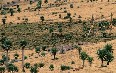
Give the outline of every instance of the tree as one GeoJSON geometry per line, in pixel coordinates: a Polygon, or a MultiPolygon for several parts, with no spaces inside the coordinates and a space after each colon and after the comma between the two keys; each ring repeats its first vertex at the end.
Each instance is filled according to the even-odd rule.
{"type": "Polygon", "coordinates": [[[62,27],[58,28],[59,33],[62,33],[62,28],[60,28],[62,27]]]}
{"type": "Polygon", "coordinates": [[[90,65],[91,66],[93,59],[93,57],[88,56],[88,58],[87,59],[90,65]]]}
{"type": "Polygon", "coordinates": [[[73,47],[75,48],[79,51],[78,52],[80,58],[80,54],[82,49],[80,46],[76,45],[73,47]]]}
{"type": "Polygon", "coordinates": [[[9,16],[13,16],[14,15],[14,11],[11,7],[10,10],[11,15],[9,16]]]}
{"type": "Polygon", "coordinates": [[[17,10],[20,14],[21,11],[21,8],[18,7],[17,10]]]}
{"type": "Polygon", "coordinates": [[[33,2],[34,1],[30,0],[30,5],[33,3],[33,2]]]}
{"type": "Polygon", "coordinates": [[[104,62],[106,58],[105,59],[105,54],[108,52],[104,49],[100,50],[99,48],[97,52],[98,58],[99,59],[101,60],[101,66],[103,66],[103,62],[104,62]]]}
{"type": "Polygon", "coordinates": [[[24,50],[27,45],[27,41],[23,40],[21,40],[20,43],[20,45],[22,49],[22,70],[24,73],[24,50]]]}
{"type": "Polygon", "coordinates": [[[8,64],[8,52],[12,46],[12,42],[8,39],[4,40],[4,42],[2,43],[2,47],[6,52],[6,68],[8,64]]]}
{"type": "Polygon", "coordinates": [[[67,13],[67,18],[70,18],[71,17],[71,13],[67,13]]]}
{"type": "Polygon", "coordinates": [[[39,8],[41,8],[42,0],[39,0],[37,4],[37,8],[41,9],[39,8]]]}
{"type": "Polygon", "coordinates": [[[107,44],[107,46],[106,44],[104,48],[107,50],[105,51],[110,51],[108,52],[113,53],[112,45],[111,44],[107,44]]]}
{"type": "Polygon", "coordinates": [[[84,63],[88,56],[86,53],[87,52],[82,52],[81,51],[80,56],[83,61],[83,66],[84,68],[84,63]]]}
{"type": "Polygon", "coordinates": [[[54,56],[54,61],[56,59],[56,55],[58,51],[57,48],[53,48],[52,47],[51,52],[54,56]]]}
{"type": "Polygon", "coordinates": [[[2,22],[5,27],[6,22],[6,18],[5,15],[2,19],[2,22]]]}
{"type": "Polygon", "coordinates": [[[52,27],[49,28],[49,33],[52,33],[54,30],[54,28],[52,27]]]}
{"type": "Polygon", "coordinates": [[[42,21],[42,25],[43,23],[44,19],[45,21],[44,16],[41,16],[40,19],[42,21]]]}
{"type": "Polygon", "coordinates": [[[40,47],[36,47],[35,50],[36,54],[37,52],[39,56],[40,51],[40,47]]]}
{"type": "Polygon", "coordinates": [[[114,57],[112,53],[111,52],[107,52],[106,55],[107,66],[108,64],[109,66],[109,63],[113,61],[114,57]]]}
{"type": "Polygon", "coordinates": [[[44,3],[48,3],[48,0],[44,0],[44,3]]]}

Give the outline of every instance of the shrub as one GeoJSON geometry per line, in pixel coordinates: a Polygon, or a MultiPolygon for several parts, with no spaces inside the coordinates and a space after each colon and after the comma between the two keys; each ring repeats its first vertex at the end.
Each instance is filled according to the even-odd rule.
{"type": "Polygon", "coordinates": [[[0,67],[0,73],[4,73],[5,71],[5,67],[0,67]]]}
{"type": "Polygon", "coordinates": [[[15,53],[14,55],[15,59],[18,59],[19,55],[20,54],[15,53]]]}
{"type": "MultiPolygon", "coordinates": [[[[7,58],[6,55],[3,55],[2,58],[3,61],[6,61],[7,58]]],[[[9,56],[8,59],[9,60],[10,60],[9,56]]]]}
{"type": "Polygon", "coordinates": [[[4,64],[4,60],[1,59],[0,61],[0,65],[3,65],[4,64]]]}
{"type": "Polygon", "coordinates": [[[42,50],[45,51],[46,51],[47,46],[42,46],[42,50]]]}
{"type": "Polygon", "coordinates": [[[66,70],[70,70],[72,68],[69,66],[61,65],[61,69],[62,71],[66,70]]]}
{"type": "Polygon", "coordinates": [[[35,52],[39,54],[40,52],[40,47],[36,47],[35,50],[35,52]]]}
{"type": "Polygon", "coordinates": [[[49,67],[49,68],[52,72],[54,69],[54,65],[52,63],[49,67]]]}
{"type": "Polygon", "coordinates": [[[42,56],[44,57],[46,54],[45,52],[42,52],[41,55],[42,56]]]}
{"type": "Polygon", "coordinates": [[[29,67],[30,69],[30,63],[26,62],[28,63],[25,63],[24,67],[28,69],[29,67]]]}
{"type": "Polygon", "coordinates": [[[39,67],[42,68],[40,67],[44,67],[45,64],[43,63],[39,63],[39,67]]]}
{"type": "Polygon", "coordinates": [[[70,8],[73,8],[73,4],[70,4],[70,8]]]}
{"type": "Polygon", "coordinates": [[[88,56],[88,58],[87,59],[90,65],[91,66],[93,59],[93,57],[88,56]]]}
{"type": "Polygon", "coordinates": [[[24,60],[25,60],[29,57],[26,56],[24,56],[24,60]]]}
{"type": "Polygon", "coordinates": [[[8,64],[8,71],[11,72],[18,72],[18,67],[17,67],[13,64],[8,64]]]}
{"type": "Polygon", "coordinates": [[[75,62],[73,61],[71,61],[71,64],[75,64],[75,62]]]}
{"type": "Polygon", "coordinates": [[[116,25],[116,19],[113,19],[112,24],[115,25],[116,25]]]}
{"type": "Polygon", "coordinates": [[[31,65],[30,72],[33,73],[38,73],[37,68],[36,67],[32,67],[31,65]]]}
{"type": "Polygon", "coordinates": [[[36,62],[34,65],[35,68],[38,68],[39,66],[38,62],[37,64],[36,62]]]}

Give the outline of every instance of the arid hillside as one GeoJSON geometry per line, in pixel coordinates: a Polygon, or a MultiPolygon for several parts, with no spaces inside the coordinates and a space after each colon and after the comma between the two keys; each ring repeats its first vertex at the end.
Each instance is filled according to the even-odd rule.
{"type": "MultiPolygon", "coordinates": [[[[40,21],[40,17],[43,16],[45,17],[45,21],[58,22],[67,21],[67,20],[63,18],[65,17],[67,13],[71,13],[71,16],[74,21],[78,20],[79,14],[82,18],[80,19],[85,20],[90,20],[92,16],[93,15],[95,19],[95,21],[97,21],[101,20],[101,15],[103,16],[102,20],[109,20],[110,18],[111,13],[113,13],[113,18],[115,18],[116,16],[116,2],[114,1],[107,2],[107,0],[102,1],[104,2],[97,1],[99,2],[82,2],[74,0],[75,1],[71,0],[70,2],[58,3],[55,4],[60,4],[56,7],[57,6],[52,2],[55,2],[51,0],[51,2],[50,0],[47,4],[43,3],[42,4],[42,8],[36,11],[34,11],[34,7],[35,8],[37,3],[32,3],[34,4],[30,5],[29,2],[22,2],[19,4],[21,9],[21,11],[19,14],[18,12],[14,13],[14,16],[10,16],[10,14],[5,15],[7,16],[7,21],[5,22],[10,23],[8,22],[16,23],[20,23],[24,21],[21,19],[26,18],[28,18],[28,22],[38,22],[40,21]],[[73,8],[70,8],[70,4],[73,4],[73,8]],[[55,5],[52,5],[50,8],[50,3],[53,4],[55,5]],[[59,15],[61,15],[61,18],[59,18],[59,15]],[[20,17],[20,20],[18,20],[18,17],[20,17]],[[29,11],[28,8],[28,7],[30,7],[29,11]]],[[[0,15],[0,23],[1,21],[2,15],[0,15]]],[[[13,8],[17,8],[15,7],[17,6],[13,7],[13,8]]]]}
{"type": "Polygon", "coordinates": [[[4,6],[2,7],[0,11],[0,66],[0,73],[116,73],[116,0],[97,0],[99,1],[93,0],[61,0],[55,1],[57,0],[48,0],[47,4],[44,0],[42,0],[42,4],[40,8],[37,7],[37,6],[39,2],[37,1],[33,2],[35,1],[32,0],[32,2],[20,0],[19,2],[11,2],[16,0],[7,0],[3,3],[0,4],[4,6]],[[3,24],[4,18],[7,22],[3,24]],[[21,11],[16,10],[20,7],[21,11]],[[14,13],[12,16],[12,12],[14,13]]]}
{"type": "MultiPolygon", "coordinates": [[[[114,50],[114,54],[115,58],[116,58],[116,40],[111,40],[113,41],[105,42],[107,43],[102,42],[95,44],[94,43],[92,44],[83,45],[82,47],[85,52],[86,50],[87,54],[88,54],[94,58],[94,60],[92,66],[90,67],[88,62],[86,60],[85,65],[85,66],[82,70],[82,60],[78,58],[79,54],[78,56],[78,51],[76,49],[68,51],[64,54],[58,54],[55,56],[59,59],[57,60],[53,60],[52,61],[53,57],[50,53],[46,52],[45,51],[46,55],[43,57],[40,55],[39,57],[38,54],[33,50],[25,50],[25,56],[29,57],[25,60],[25,64],[27,62],[31,63],[31,65],[35,64],[36,63],[41,63],[41,62],[45,64],[46,65],[42,68],[39,68],[38,70],[39,72],[37,73],[98,73],[96,72],[103,73],[114,73],[116,72],[115,68],[116,70],[115,62],[116,64],[116,59],[115,60],[114,58],[113,62],[111,62],[109,66],[105,67],[101,67],[101,62],[98,58],[96,53],[97,51],[95,50],[102,48],[107,44],[112,44],[114,50]],[[65,71],[61,71],[60,67],[61,65],[65,65],[73,67],[73,69],[67,70],[65,71]],[[54,66],[54,70],[52,71],[51,72],[49,68],[50,64],[53,64],[54,66]],[[74,63],[76,64],[71,64],[72,61],[76,62],[74,63]]],[[[11,59],[15,58],[13,56],[16,52],[20,55],[19,58],[20,60],[21,58],[21,50],[13,50],[15,51],[11,51],[10,50],[9,55],[11,59]]],[[[15,65],[19,67],[19,72],[17,73],[21,73],[21,61],[14,63],[15,65]]],[[[29,69],[26,69],[26,73],[30,73],[29,69]]],[[[0,54],[2,55],[3,53],[2,51],[0,54]]],[[[104,65],[106,65],[105,62],[104,65]]]]}

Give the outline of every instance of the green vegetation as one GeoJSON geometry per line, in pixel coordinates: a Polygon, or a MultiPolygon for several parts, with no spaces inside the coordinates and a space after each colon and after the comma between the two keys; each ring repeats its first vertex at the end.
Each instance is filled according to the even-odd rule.
{"type": "MultiPolygon", "coordinates": [[[[38,73],[38,69],[44,67],[47,62],[44,65],[44,62],[37,63],[33,64],[30,64],[29,62],[23,63],[29,59],[33,59],[31,57],[35,56],[35,54],[36,53],[40,54],[42,57],[46,58],[48,53],[52,54],[54,60],[52,61],[54,64],[56,57],[57,53],[61,50],[62,55],[66,49],[67,50],[68,50],[73,48],[77,49],[79,57],[79,59],[81,59],[83,64],[82,65],[84,68],[85,64],[85,60],[87,60],[91,66],[94,60],[94,58],[88,55],[86,52],[82,51],[82,47],[80,45],[83,45],[83,42],[88,43],[89,42],[95,43],[103,41],[115,39],[116,37],[116,33],[107,32],[107,31],[113,29],[109,27],[112,25],[115,26],[116,24],[116,19],[111,17],[111,21],[110,22],[105,20],[98,22],[93,23],[94,19],[92,14],[92,21],[89,20],[85,21],[81,20],[82,16],[80,15],[79,14],[78,21],[74,22],[72,17],[75,17],[76,13],[75,12],[74,16],[71,15],[74,15],[67,11],[65,7],[63,9],[61,6],[60,10],[65,9],[64,11],[65,14],[66,12],[66,17],[65,15],[64,20],[67,20],[67,22],[47,22],[46,24],[47,18],[46,20],[43,14],[41,14],[40,19],[42,23],[42,26],[41,23],[29,23],[28,20],[29,22],[28,18],[21,19],[26,21],[24,22],[11,25],[14,22],[10,22],[10,24],[6,24],[7,19],[6,21],[7,16],[6,16],[2,18],[2,23],[5,25],[0,27],[1,41],[0,39],[2,49],[1,50],[6,52],[3,52],[4,54],[0,60],[0,73],[5,73],[5,70],[9,70],[7,71],[11,73],[19,72],[19,69],[15,64],[16,61],[20,61],[19,54],[17,53],[13,54],[14,58],[12,59],[10,59],[9,52],[10,51],[17,49],[17,48],[22,50],[22,60],[21,58],[22,64],[22,72],[26,72],[25,69],[30,69],[30,72],[33,73],[38,73]],[[34,47],[34,49],[35,53],[30,54],[29,57],[24,55],[24,51],[29,48],[32,51],[34,47]],[[62,49],[56,47],[62,46],[61,45],[65,46],[71,44],[71,48],[69,46],[64,48],[63,46],[62,48],[62,49]],[[77,44],[78,43],[78,45],[74,45],[75,43],[77,44]],[[82,42],[81,44],[79,42],[82,42]],[[20,46],[20,48],[17,47],[20,46]]],[[[97,52],[98,57],[101,61],[101,65],[103,68],[104,64],[104,61],[107,62],[107,66],[108,65],[114,60],[113,49],[111,44],[108,44],[104,46],[103,49],[98,49],[97,52]]],[[[21,9],[18,4],[16,8],[3,7],[0,14],[3,15],[10,13],[10,16],[14,16],[14,13],[18,12],[19,14],[21,11],[21,9]]],[[[32,9],[38,9],[38,12],[42,10],[39,9],[43,8],[42,9],[44,8],[42,0],[38,0],[37,3],[37,5],[33,8],[32,9]]],[[[61,65],[60,67],[62,71],[68,70],[72,69],[72,67],[64,65],[61,65]]],[[[60,6],[60,2],[62,4],[61,0],[56,0],[55,2],[57,3],[58,1],[58,4],[50,4],[47,6],[56,6],[54,7],[60,6]]],[[[59,13],[59,18],[63,20],[60,12],[56,12],[52,12],[52,15],[58,16],[56,15],[59,13]]],[[[52,72],[54,70],[54,66],[52,63],[49,67],[49,68],[52,72]]],[[[73,61],[72,61],[68,63],[72,64],[70,65],[77,63],[73,61]]],[[[32,6],[33,2],[34,1],[30,0],[30,5],[32,6]]],[[[48,0],[44,0],[44,3],[48,4],[48,0]]],[[[72,4],[70,4],[70,8],[72,8],[75,6],[72,4]]],[[[29,6],[28,10],[31,11],[31,6],[30,8],[29,6]]],[[[18,18],[19,21],[20,19],[20,17],[16,17],[18,18]]],[[[15,4],[15,2],[11,2],[14,4],[15,4]]],[[[103,17],[104,17],[104,15],[100,16],[103,17]]],[[[90,0],[91,2],[93,1],[91,0],[90,0]]],[[[48,8],[46,7],[45,7],[46,9],[48,8]]],[[[112,17],[112,12],[111,15],[112,17]]]]}
{"type": "Polygon", "coordinates": [[[56,55],[58,50],[56,49],[58,48],[53,48],[52,47],[51,52],[54,56],[54,61],[56,59],[56,55]]]}
{"type": "Polygon", "coordinates": [[[88,55],[87,56],[86,52],[81,52],[80,55],[81,60],[82,58],[83,64],[83,68],[84,66],[85,60],[87,59],[88,55]]]}
{"type": "Polygon", "coordinates": [[[15,59],[18,59],[19,55],[20,54],[15,53],[14,56],[15,59]]]}
{"type": "Polygon", "coordinates": [[[104,61],[107,61],[107,65],[109,65],[109,63],[113,61],[114,58],[113,53],[112,45],[108,44],[106,45],[105,45],[104,49],[98,49],[97,53],[98,55],[98,57],[101,61],[101,65],[103,68],[104,64],[103,66],[104,61]]]}
{"type": "Polygon", "coordinates": [[[87,59],[90,65],[90,67],[93,61],[93,57],[88,56],[88,58],[87,59]]]}
{"type": "Polygon", "coordinates": [[[74,49],[75,47],[78,51],[79,56],[80,58],[80,54],[82,49],[80,46],[76,45],[74,45],[74,49]]]}
{"type": "Polygon", "coordinates": [[[41,69],[42,66],[43,68],[45,64],[43,63],[39,63],[38,65],[41,69]]]}
{"type": "Polygon", "coordinates": [[[52,63],[49,67],[49,68],[52,72],[54,69],[54,65],[52,63]]]}
{"type": "Polygon", "coordinates": [[[30,69],[30,63],[26,62],[28,63],[25,63],[24,67],[28,69],[29,67],[30,69]]]}
{"type": "Polygon", "coordinates": [[[66,70],[70,70],[72,68],[69,66],[61,65],[61,69],[62,71],[66,70]]]}
{"type": "Polygon", "coordinates": [[[24,50],[27,45],[27,41],[23,40],[21,40],[20,43],[20,45],[22,49],[22,72],[26,71],[24,69],[24,60],[28,57],[25,56],[24,58],[24,50]]]}
{"type": "Polygon", "coordinates": [[[38,73],[38,71],[36,67],[31,66],[30,71],[32,73],[38,73]]]}

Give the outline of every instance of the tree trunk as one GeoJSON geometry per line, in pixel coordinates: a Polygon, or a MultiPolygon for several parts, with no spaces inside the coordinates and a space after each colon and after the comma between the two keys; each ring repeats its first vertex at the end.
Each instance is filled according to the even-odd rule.
{"type": "Polygon", "coordinates": [[[80,59],[80,52],[82,51],[78,50],[79,56],[80,59]]]}
{"type": "Polygon", "coordinates": [[[107,65],[109,65],[109,61],[108,60],[107,65]]]}
{"type": "Polygon", "coordinates": [[[83,61],[83,68],[84,66],[84,59],[83,61]]]}
{"type": "Polygon", "coordinates": [[[90,66],[91,68],[91,64],[92,64],[90,61],[90,66]]]}
{"type": "Polygon", "coordinates": [[[6,69],[8,69],[8,49],[6,52],[6,69]]]}
{"type": "Polygon", "coordinates": [[[22,72],[24,72],[24,48],[22,48],[22,72]]]}
{"type": "Polygon", "coordinates": [[[56,54],[54,54],[54,60],[57,59],[55,58],[56,54]]]}
{"type": "Polygon", "coordinates": [[[101,67],[103,67],[103,60],[101,60],[102,62],[101,67]]]}

